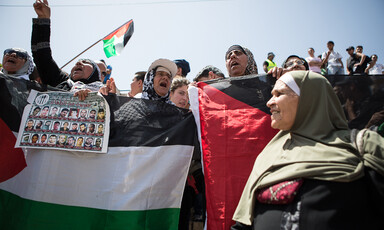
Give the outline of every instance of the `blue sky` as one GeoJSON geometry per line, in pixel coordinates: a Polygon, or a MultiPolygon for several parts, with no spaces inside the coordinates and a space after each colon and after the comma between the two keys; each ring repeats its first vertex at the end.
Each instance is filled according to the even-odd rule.
{"type": "MultiPolygon", "coordinates": [[[[101,42],[80,57],[95,59],[105,59],[113,68],[113,75],[119,89],[129,90],[131,81],[135,72],[147,69],[153,60],[159,58],[178,59],[183,58],[190,62],[191,70],[187,77],[191,81],[204,66],[213,65],[219,68],[226,74],[224,55],[230,45],[239,44],[248,48],[253,52],[259,69],[259,73],[263,73],[262,66],[268,52],[273,51],[276,55],[275,60],[279,66],[286,57],[292,54],[307,57],[307,47],[313,47],[318,55],[327,50],[326,43],[332,39],[335,43],[335,48],[343,57],[344,65],[348,55],[345,49],[349,46],[363,45],[365,55],[378,54],[378,63],[384,63],[384,0],[324,0],[320,1],[304,0],[277,0],[273,1],[243,0],[206,1],[182,0],[81,0],[50,0],[52,25],[51,44],[54,59],[61,66],[89,46],[115,29],[129,19],[133,19],[135,24],[135,32],[120,56],[107,59],[103,51],[101,42]]],[[[12,47],[20,47],[30,51],[30,42],[32,23],[32,18],[36,16],[32,6],[34,0],[0,0],[0,26],[2,30],[0,41],[0,51],[12,47]]],[[[71,63],[64,70],[69,71],[75,63],[71,63]]]]}

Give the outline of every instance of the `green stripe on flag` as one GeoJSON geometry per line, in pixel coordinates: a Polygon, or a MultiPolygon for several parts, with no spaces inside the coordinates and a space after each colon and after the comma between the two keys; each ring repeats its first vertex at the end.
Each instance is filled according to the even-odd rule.
{"type": "Polygon", "coordinates": [[[107,57],[108,58],[114,56],[116,56],[117,55],[115,47],[115,42],[116,36],[113,36],[111,39],[107,40],[103,40],[103,45],[104,51],[107,57]]]}
{"type": "Polygon", "coordinates": [[[114,211],[99,209],[53,204],[25,199],[0,189],[0,229],[23,230],[33,229],[44,230],[69,230],[67,229],[76,230],[97,230],[106,229],[111,230],[130,229],[154,229],[159,230],[177,229],[180,209],[178,208],[169,208],[152,210],[128,211],[114,211]]]}

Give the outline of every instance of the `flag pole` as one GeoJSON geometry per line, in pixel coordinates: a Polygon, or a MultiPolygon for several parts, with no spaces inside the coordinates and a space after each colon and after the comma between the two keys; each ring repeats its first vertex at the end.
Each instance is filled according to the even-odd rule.
{"type": "Polygon", "coordinates": [[[87,48],[79,54],[73,58],[64,65],[60,68],[63,69],[63,68],[74,60],[82,54],[94,46],[99,42],[103,40],[103,38],[100,39],[89,47],[87,48]]]}
{"type": "Polygon", "coordinates": [[[111,34],[112,34],[116,31],[122,27],[130,21],[132,21],[132,19],[129,20],[120,26],[116,29],[114,30],[110,33],[97,41],[89,47],[73,58],[60,68],[61,69],[62,69],[71,62],[85,52],[94,46],[99,42],[103,40],[103,39],[107,37],[111,34]]]}

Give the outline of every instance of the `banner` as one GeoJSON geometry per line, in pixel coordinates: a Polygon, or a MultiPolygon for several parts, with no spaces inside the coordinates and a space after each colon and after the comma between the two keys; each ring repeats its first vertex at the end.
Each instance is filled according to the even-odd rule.
{"type": "MultiPolygon", "coordinates": [[[[107,154],[100,154],[88,151],[64,151],[53,149],[23,148],[27,165],[20,173],[0,184],[0,229],[143,229],[177,229],[182,196],[193,151],[196,127],[191,113],[171,105],[153,101],[112,96],[106,98],[112,106],[109,145],[107,154]]],[[[9,117],[1,117],[7,123],[14,124],[21,121],[19,104],[25,106],[28,93],[27,81],[21,82],[0,74],[0,81],[4,80],[11,85],[20,84],[21,87],[8,90],[6,94],[20,103],[8,103],[13,110],[14,121],[9,117]]]]}
{"type": "Polygon", "coordinates": [[[108,104],[103,97],[95,92],[89,94],[87,98],[83,101],[79,101],[78,98],[73,96],[73,93],[57,92],[40,92],[32,90],[27,101],[31,102],[25,107],[19,131],[16,147],[55,149],[78,151],[87,151],[103,153],[107,152],[109,133],[110,113],[108,104]]]}

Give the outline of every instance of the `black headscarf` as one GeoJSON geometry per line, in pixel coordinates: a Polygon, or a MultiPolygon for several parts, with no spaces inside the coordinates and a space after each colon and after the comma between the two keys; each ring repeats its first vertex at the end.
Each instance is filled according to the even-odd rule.
{"type": "MultiPolygon", "coordinates": [[[[90,62],[93,68],[93,71],[87,79],[82,79],[76,80],[85,83],[83,84],[88,84],[93,82],[100,81],[101,79],[101,75],[100,70],[96,63],[93,60],[89,59],[81,59],[78,61],[82,60],[86,60],[84,61],[90,62]]],[[[73,82],[72,77],[72,76],[70,76],[70,78],[73,82]]]]}

